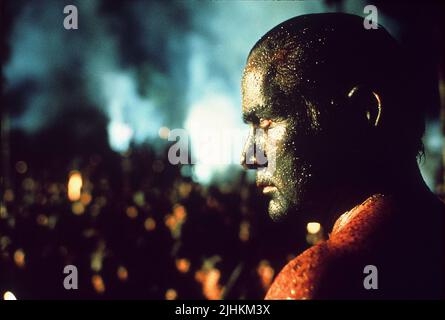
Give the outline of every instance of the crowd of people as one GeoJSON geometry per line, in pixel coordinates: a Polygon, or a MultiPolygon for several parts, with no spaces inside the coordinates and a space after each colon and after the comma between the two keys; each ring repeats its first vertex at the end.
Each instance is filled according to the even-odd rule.
{"type": "Polygon", "coordinates": [[[0,216],[0,292],[11,292],[19,299],[252,299],[263,297],[277,270],[296,254],[309,245],[304,232],[295,232],[299,228],[306,230],[304,224],[273,223],[267,215],[266,204],[253,183],[248,183],[243,173],[235,183],[204,186],[181,172],[181,167],[169,164],[166,158],[153,151],[148,144],[141,147],[133,147],[126,153],[90,153],[64,159],[51,155],[51,161],[44,161],[45,154],[21,153],[11,158],[9,176],[3,192],[0,216]],[[78,269],[78,290],[64,288],[64,268],[69,264],[78,269]]]}

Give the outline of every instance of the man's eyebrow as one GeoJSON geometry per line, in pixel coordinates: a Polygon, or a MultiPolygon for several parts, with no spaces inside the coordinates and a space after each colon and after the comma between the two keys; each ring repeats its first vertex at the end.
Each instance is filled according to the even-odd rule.
{"type": "Polygon", "coordinates": [[[257,106],[253,108],[251,108],[248,112],[244,113],[243,114],[243,121],[246,123],[258,123],[261,118],[265,118],[269,119],[272,118],[276,116],[272,110],[272,108],[266,106],[260,105],[257,106]]]}
{"type": "Polygon", "coordinates": [[[244,113],[243,114],[243,121],[246,123],[254,123],[258,122],[259,119],[258,118],[256,115],[256,111],[257,110],[253,109],[248,112],[244,113]]]}

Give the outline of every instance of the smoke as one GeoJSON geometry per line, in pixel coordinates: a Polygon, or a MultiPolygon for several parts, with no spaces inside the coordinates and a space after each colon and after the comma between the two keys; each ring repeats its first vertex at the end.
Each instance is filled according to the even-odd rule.
{"type": "MultiPolygon", "coordinates": [[[[321,1],[269,2],[240,2],[230,1],[208,2],[182,2],[129,1],[118,3],[97,0],[71,1],[79,10],[79,30],[65,30],[63,24],[65,3],[55,0],[47,0],[44,5],[35,1],[18,1],[15,22],[10,38],[11,56],[5,68],[6,95],[22,97],[8,106],[12,128],[26,131],[32,134],[61,121],[69,127],[74,119],[65,118],[66,111],[92,108],[106,116],[109,145],[112,149],[119,152],[126,151],[131,143],[140,144],[146,141],[156,148],[165,144],[159,133],[160,128],[185,128],[189,131],[192,149],[197,149],[200,135],[210,130],[237,131],[244,129],[241,117],[240,77],[248,52],[259,38],[278,23],[300,14],[333,11],[339,8],[327,6],[321,1]]],[[[202,182],[208,182],[218,173],[224,177],[228,167],[239,171],[237,154],[232,157],[234,166],[225,166],[200,163],[198,154],[194,177],[202,182]]],[[[363,16],[364,1],[344,1],[343,10],[363,16]]],[[[243,139],[239,138],[222,153],[240,149],[243,139]]],[[[94,119],[84,118],[83,122],[94,124],[94,119]]]]}
{"type": "Polygon", "coordinates": [[[60,114],[70,108],[95,108],[105,115],[109,122],[107,130],[111,147],[117,151],[125,151],[131,141],[138,143],[155,139],[159,128],[162,124],[180,126],[184,106],[178,103],[185,95],[186,88],[178,88],[178,79],[186,77],[185,71],[181,73],[183,58],[187,56],[187,48],[183,46],[180,58],[174,56],[181,48],[170,48],[177,36],[186,31],[176,31],[172,37],[167,37],[168,31],[161,28],[162,22],[174,26],[173,16],[169,21],[161,21],[164,17],[160,16],[156,17],[160,26],[147,26],[145,13],[153,12],[148,7],[157,4],[144,3],[145,8],[138,8],[143,4],[139,2],[131,3],[130,8],[118,18],[119,8],[106,9],[104,2],[96,1],[74,2],[79,11],[79,30],[64,30],[63,25],[63,3],[54,0],[46,2],[44,7],[34,1],[23,2],[10,38],[11,54],[9,62],[5,67],[5,76],[7,84],[7,93],[18,93],[23,97],[22,106],[10,106],[12,117],[12,127],[34,133],[51,125],[56,121],[64,121],[69,125],[70,119],[60,119],[60,114]],[[135,33],[135,30],[126,30],[128,20],[132,22],[135,29],[139,29],[138,37],[128,37],[127,32],[135,33]],[[169,55],[176,61],[170,65],[163,67],[169,55]]]}
{"type": "MultiPolygon", "coordinates": [[[[117,4],[97,0],[72,2],[78,8],[79,20],[79,30],[65,30],[63,26],[63,9],[65,4],[55,0],[48,0],[44,4],[31,1],[17,1],[17,14],[10,38],[11,56],[5,68],[6,94],[22,97],[9,106],[12,128],[24,130],[32,134],[61,121],[70,126],[70,120],[63,116],[68,109],[94,108],[104,114],[108,120],[107,130],[110,146],[116,151],[125,151],[131,142],[139,143],[148,142],[155,146],[164,142],[158,136],[159,127],[174,128],[192,124],[195,128],[187,128],[192,132],[198,132],[197,127],[213,128],[213,124],[218,118],[225,127],[241,128],[239,83],[244,62],[251,47],[261,35],[276,24],[287,18],[310,11],[323,11],[322,2],[299,3],[258,3],[214,2],[210,3],[133,1],[117,4]],[[225,108],[213,108],[222,104],[225,108]]],[[[85,122],[94,123],[94,119],[85,119],[85,122]]],[[[198,139],[191,135],[192,144],[198,139]]]]}

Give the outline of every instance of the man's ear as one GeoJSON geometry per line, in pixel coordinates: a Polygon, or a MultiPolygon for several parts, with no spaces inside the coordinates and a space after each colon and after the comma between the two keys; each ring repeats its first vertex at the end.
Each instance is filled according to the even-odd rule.
{"type": "Polygon", "coordinates": [[[358,85],[355,86],[348,92],[347,97],[348,103],[357,115],[364,120],[368,122],[370,126],[376,127],[380,124],[382,115],[382,103],[380,95],[376,92],[365,86],[358,85]]]}

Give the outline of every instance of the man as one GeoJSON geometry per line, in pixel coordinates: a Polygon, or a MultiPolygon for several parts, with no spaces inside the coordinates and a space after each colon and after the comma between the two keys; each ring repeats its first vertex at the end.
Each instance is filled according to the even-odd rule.
{"type": "Polygon", "coordinates": [[[266,299],[357,299],[441,298],[443,294],[443,224],[444,206],[427,188],[418,170],[417,157],[422,149],[421,139],[424,129],[424,116],[422,110],[422,97],[417,97],[411,68],[404,58],[404,53],[394,39],[381,27],[376,30],[366,30],[360,17],[346,14],[331,13],[299,16],[284,22],[271,30],[258,41],[249,54],[242,81],[242,106],[244,120],[252,126],[242,157],[242,163],[246,168],[257,169],[257,184],[270,199],[268,210],[272,219],[302,219],[319,221],[330,233],[327,239],[306,250],[286,265],[277,276],[267,294],[266,299]],[[261,150],[267,161],[262,160],[254,150],[261,150]],[[371,278],[367,280],[367,270],[373,270],[371,278]]]}

